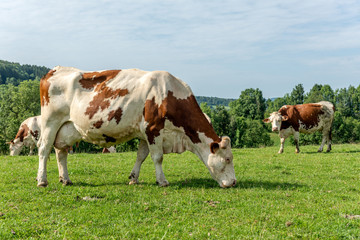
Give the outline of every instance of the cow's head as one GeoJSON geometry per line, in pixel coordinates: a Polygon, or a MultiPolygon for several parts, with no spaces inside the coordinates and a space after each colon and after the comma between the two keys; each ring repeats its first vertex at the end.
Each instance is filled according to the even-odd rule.
{"type": "Polygon", "coordinates": [[[9,144],[10,154],[10,156],[14,156],[19,155],[22,149],[23,145],[23,143],[18,139],[14,139],[16,140],[11,140],[10,142],[6,142],[9,144]]]}
{"type": "Polygon", "coordinates": [[[282,121],[286,121],[288,120],[288,116],[284,116],[282,115],[278,112],[275,112],[271,113],[269,118],[264,119],[263,122],[268,123],[272,122],[272,131],[279,131],[281,129],[281,125],[282,121]]]}
{"type": "Polygon", "coordinates": [[[223,188],[235,186],[236,180],[233,162],[233,155],[231,149],[230,137],[223,137],[220,143],[214,142],[211,143],[210,148],[211,152],[208,158],[208,167],[210,172],[212,176],[219,184],[223,188]]]}

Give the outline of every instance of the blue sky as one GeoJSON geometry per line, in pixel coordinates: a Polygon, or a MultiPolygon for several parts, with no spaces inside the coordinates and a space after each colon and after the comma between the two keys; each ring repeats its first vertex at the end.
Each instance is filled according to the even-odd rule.
{"type": "Polygon", "coordinates": [[[333,89],[346,88],[350,85],[357,87],[360,83],[360,1],[356,0],[285,0],[258,1],[226,0],[191,1],[187,0],[113,0],[62,1],[46,0],[6,0],[1,2],[0,13],[0,59],[27,64],[41,65],[51,68],[57,65],[71,66],[86,70],[137,68],[145,70],[166,70],[188,83],[196,95],[230,98],[238,98],[241,92],[247,88],[260,88],[265,98],[278,97],[291,92],[295,85],[302,83],[307,92],[315,84],[329,84],[333,89]]]}

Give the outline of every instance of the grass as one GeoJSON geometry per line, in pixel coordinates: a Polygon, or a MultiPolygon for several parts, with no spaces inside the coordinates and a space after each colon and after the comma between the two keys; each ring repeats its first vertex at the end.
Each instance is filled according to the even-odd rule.
{"type": "Polygon", "coordinates": [[[235,169],[238,181],[237,187],[222,190],[211,177],[206,168],[194,154],[190,153],[164,155],[164,172],[171,186],[164,188],[158,187],[155,183],[155,171],[151,158],[145,161],[142,168],[139,185],[128,185],[128,176],[136,159],[136,153],[96,154],[75,154],[69,156],[69,173],[74,185],[64,187],[58,181],[57,165],[53,154],[48,164],[48,174],[49,186],[45,188],[37,188],[35,179],[38,165],[37,156],[0,157],[0,239],[294,239],[329,239],[358,238],[360,234],[360,204],[359,169],[360,145],[334,145],[332,153],[316,153],[318,146],[301,146],[301,154],[294,154],[294,146],[286,146],[284,154],[277,154],[278,146],[254,149],[234,149],[235,169]]]}

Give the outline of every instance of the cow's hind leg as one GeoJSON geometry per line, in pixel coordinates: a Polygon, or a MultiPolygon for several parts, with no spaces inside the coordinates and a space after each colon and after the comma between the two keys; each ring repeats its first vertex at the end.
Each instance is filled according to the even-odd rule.
{"type": "Polygon", "coordinates": [[[327,142],[328,136],[327,138],[327,133],[323,132],[323,135],[321,144],[318,150],[318,152],[322,152],[323,150],[323,148],[326,142],[327,142]]]}
{"type": "Polygon", "coordinates": [[[330,128],[328,133],[327,136],[327,145],[328,143],[327,148],[327,152],[330,152],[331,150],[332,136],[332,128],[330,128]]]}
{"type": "Polygon", "coordinates": [[[63,185],[72,185],[72,183],[69,177],[67,167],[67,158],[68,154],[67,149],[61,149],[55,148],[56,156],[58,165],[59,175],[59,181],[63,183],[63,185]]]}
{"type": "Polygon", "coordinates": [[[50,127],[48,127],[43,131],[40,142],[41,141],[39,149],[39,167],[37,177],[38,184],[36,185],[39,187],[45,187],[48,185],[47,176],[47,161],[49,157],[54,141],[56,135],[57,129],[53,129],[50,127]]]}
{"type": "Polygon", "coordinates": [[[144,140],[140,140],[139,147],[138,149],[136,162],[131,172],[129,177],[130,181],[129,184],[137,184],[141,166],[142,164],[145,160],[149,153],[149,150],[147,142],[144,140]]]}
{"type": "Polygon", "coordinates": [[[299,134],[300,136],[299,132],[294,132],[293,136],[294,134],[295,147],[296,145],[295,153],[299,153],[300,152],[299,145],[299,134]]]}

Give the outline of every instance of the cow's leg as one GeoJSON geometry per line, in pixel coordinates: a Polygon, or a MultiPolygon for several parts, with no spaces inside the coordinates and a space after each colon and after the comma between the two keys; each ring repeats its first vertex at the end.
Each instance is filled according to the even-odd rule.
{"type": "Polygon", "coordinates": [[[328,132],[324,131],[323,134],[322,141],[320,146],[318,150],[318,152],[322,152],[323,150],[323,148],[326,142],[328,142],[328,132]]]}
{"type": "Polygon", "coordinates": [[[56,129],[50,127],[46,127],[42,134],[40,142],[39,153],[39,166],[37,178],[38,183],[37,186],[40,187],[45,187],[48,185],[47,176],[47,161],[49,157],[56,135],[57,131],[57,127],[56,129]]]}
{"type": "Polygon", "coordinates": [[[130,181],[129,184],[137,184],[141,166],[144,161],[148,155],[149,154],[149,150],[147,142],[144,140],[140,140],[139,147],[138,149],[136,162],[133,168],[129,177],[130,181]]]}
{"type": "Polygon", "coordinates": [[[299,153],[300,152],[299,145],[299,134],[300,136],[299,132],[295,131],[293,135],[294,135],[295,147],[296,145],[295,153],[299,153]]]}
{"type": "Polygon", "coordinates": [[[327,134],[327,152],[330,152],[331,150],[332,136],[332,128],[330,128],[327,134]]]}
{"type": "Polygon", "coordinates": [[[30,156],[33,155],[33,151],[35,147],[36,146],[32,144],[29,146],[30,150],[28,155],[30,156]]]}
{"type": "Polygon", "coordinates": [[[72,185],[72,183],[69,177],[67,167],[67,155],[68,157],[67,149],[61,149],[55,148],[56,156],[58,165],[59,175],[59,181],[63,183],[63,185],[72,185]]]}
{"type": "MultiPolygon", "coordinates": [[[[159,146],[155,144],[153,145],[149,145],[150,154],[155,166],[156,176],[156,181],[160,187],[161,186],[164,187],[169,185],[168,181],[167,181],[163,172],[162,166],[163,158],[163,154],[162,145],[159,146]]],[[[161,142],[162,142],[162,140],[158,141],[161,142]]]]}
{"type": "Polygon", "coordinates": [[[279,154],[283,153],[284,147],[284,143],[286,138],[284,137],[280,137],[280,144],[281,142],[280,148],[278,152],[279,154]]]}

